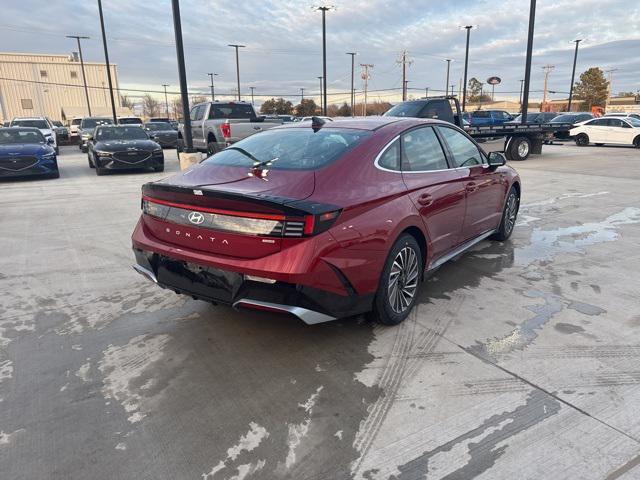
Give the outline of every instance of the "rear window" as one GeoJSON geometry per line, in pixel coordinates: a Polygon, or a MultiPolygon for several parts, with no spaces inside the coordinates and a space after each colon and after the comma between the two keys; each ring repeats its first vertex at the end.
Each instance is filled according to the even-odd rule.
{"type": "Polygon", "coordinates": [[[472,117],[475,118],[489,118],[491,117],[491,113],[487,111],[476,111],[472,112],[472,117]]]}
{"type": "Polygon", "coordinates": [[[369,131],[325,128],[315,132],[310,128],[290,128],[288,129],[269,130],[249,137],[214,155],[203,162],[205,164],[244,167],[253,167],[262,162],[274,162],[268,165],[268,169],[297,170],[312,170],[320,168],[335,160],[373,134],[369,131]]]}
{"type": "Polygon", "coordinates": [[[576,121],[577,121],[577,119],[576,115],[564,114],[565,115],[560,115],[552,119],[551,123],[572,123],[576,121]]]}
{"type": "Polygon", "coordinates": [[[253,118],[256,116],[253,107],[247,104],[212,104],[209,116],[210,119],[218,119],[222,118],[227,119],[232,119],[253,118]]]}
{"type": "Polygon", "coordinates": [[[424,105],[422,102],[404,102],[397,105],[388,110],[383,116],[408,117],[418,117],[424,105]]]}
{"type": "Polygon", "coordinates": [[[119,120],[118,118],[118,123],[122,125],[131,124],[141,124],[143,123],[141,119],[139,118],[120,118],[119,120]]]}

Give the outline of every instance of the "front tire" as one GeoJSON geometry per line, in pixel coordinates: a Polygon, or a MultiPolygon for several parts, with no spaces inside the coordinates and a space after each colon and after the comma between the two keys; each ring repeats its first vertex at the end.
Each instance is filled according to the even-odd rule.
{"type": "Polygon", "coordinates": [[[101,168],[95,167],[95,171],[97,176],[102,176],[106,174],[107,172],[107,170],[103,168],[101,168]]]}
{"type": "Polygon", "coordinates": [[[164,164],[156,166],[153,167],[154,172],[163,172],[164,170],[164,164]]]}
{"type": "Polygon", "coordinates": [[[516,222],[520,199],[517,191],[515,187],[511,187],[506,200],[501,221],[499,226],[495,233],[491,237],[493,240],[504,241],[508,239],[513,232],[516,222]]]}
{"type": "Polygon", "coordinates": [[[397,325],[406,319],[415,304],[422,277],[423,260],[420,248],[415,238],[408,234],[403,234],[396,241],[390,251],[381,275],[378,288],[373,303],[373,308],[369,315],[370,319],[385,325],[397,325]]]}
{"type": "Polygon", "coordinates": [[[578,135],[577,135],[575,139],[575,142],[577,146],[588,146],[590,142],[589,138],[587,134],[582,133],[578,135]]]}

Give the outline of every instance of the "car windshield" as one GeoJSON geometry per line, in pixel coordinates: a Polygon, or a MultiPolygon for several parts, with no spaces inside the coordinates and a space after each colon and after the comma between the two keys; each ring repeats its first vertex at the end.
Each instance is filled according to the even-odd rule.
{"type": "Polygon", "coordinates": [[[263,162],[273,162],[268,165],[268,169],[299,170],[311,170],[320,168],[330,163],[357,145],[363,140],[371,136],[371,131],[323,128],[315,132],[310,128],[289,128],[287,129],[269,130],[249,137],[214,155],[203,162],[205,164],[244,167],[251,167],[263,162]]]}
{"type": "Polygon", "coordinates": [[[118,118],[118,123],[122,125],[129,124],[138,124],[138,125],[143,123],[141,119],[139,118],[120,118],[119,120],[118,118]]]}
{"type": "Polygon", "coordinates": [[[99,141],[118,140],[145,140],[149,138],[142,128],[137,126],[135,127],[102,127],[97,129],[96,132],[95,139],[99,141]]]}
{"type": "Polygon", "coordinates": [[[383,114],[384,116],[407,117],[417,117],[424,106],[422,102],[403,102],[393,107],[383,114]]]}
{"type": "Polygon", "coordinates": [[[36,144],[45,142],[45,138],[39,130],[12,128],[0,130],[0,145],[17,144],[36,144]]]}
{"type": "Polygon", "coordinates": [[[33,127],[40,129],[50,129],[49,124],[44,120],[32,119],[34,120],[22,119],[16,119],[10,124],[13,126],[33,127]]]}
{"type": "Polygon", "coordinates": [[[152,122],[154,123],[149,123],[145,124],[145,128],[150,131],[163,131],[172,130],[172,126],[168,123],[162,122],[152,122]]]}
{"type": "Polygon", "coordinates": [[[57,121],[53,121],[52,124],[57,127],[63,127],[63,124],[61,122],[57,121]]]}
{"type": "Polygon", "coordinates": [[[98,125],[105,125],[112,124],[112,123],[111,119],[107,118],[86,118],[81,121],[81,128],[84,129],[89,129],[94,128],[98,125]]]}
{"type": "Polygon", "coordinates": [[[81,119],[73,119],[71,123],[71,125],[80,125],[81,123],[81,119]]]}
{"type": "Polygon", "coordinates": [[[640,119],[638,119],[633,117],[632,117],[625,118],[625,120],[634,127],[640,127],[640,119]]]}

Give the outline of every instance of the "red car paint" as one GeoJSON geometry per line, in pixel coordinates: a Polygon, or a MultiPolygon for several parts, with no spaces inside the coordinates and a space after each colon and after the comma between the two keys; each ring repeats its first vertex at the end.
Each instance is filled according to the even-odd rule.
{"type": "MultiPolygon", "coordinates": [[[[394,172],[378,168],[373,162],[386,145],[400,134],[416,127],[446,125],[436,120],[404,119],[375,117],[364,119],[342,120],[326,124],[321,128],[370,130],[372,134],[332,163],[315,170],[287,170],[272,168],[263,179],[246,168],[203,164],[145,188],[145,200],[162,205],[177,206],[187,212],[212,212],[222,219],[235,217],[271,221],[317,222],[321,217],[286,211],[299,202],[314,205],[331,205],[337,218],[328,229],[316,234],[302,237],[262,236],[242,232],[205,229],[143,214],[132,235],[133,249],[150,259],[153,254],[194,265],[271,279],[278,282],[342,297],[361,297],[367,299],[353,311],[366,309],[378,287],[379,279],[389,250],[402,232],[409,231],[425,246],[424,269],[428,270],[438,259],[482,233],[498,227],[508,191],[519,179],[516,172],[508,166],[490,167],[484,165],[418,173],[394,172]],[[206,190],[206,195],[199,195],[200,190],[206,190]]],[[[308,124],[294,124],[269,130],[311,128],[308,124]]],[[[183,293],[193,294],[187,287],[183,293]]]]}

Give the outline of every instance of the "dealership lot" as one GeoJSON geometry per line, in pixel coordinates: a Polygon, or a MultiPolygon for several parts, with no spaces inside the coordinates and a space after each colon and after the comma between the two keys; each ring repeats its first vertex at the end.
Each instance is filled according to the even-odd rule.
{"type": "Polygon", "coordinates": [[[277,478],[300,479],[538,478],[631,479],[640,477],[640,304],[640,217],[638,151],[634,148],[544,146],[544,154],[514,165],[523,179],[523,196],[518,225],[512,239],[504,244],[487,242],[439,269],[421,288],[420,303],[408,320],[396,327],[373,326],[359,317],[310,327],[293,318],[213,306],[157,288],[131,270],[130,234],[140,214],[140,185],[178,170],[175,150],[165,150],[165,173],[115,173],[98,178],[76,146],[61,147],[59,180],[3,181],[0,240],[0,466],[4,478],[99,478],[183,479],[277,478]]]}

